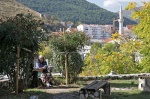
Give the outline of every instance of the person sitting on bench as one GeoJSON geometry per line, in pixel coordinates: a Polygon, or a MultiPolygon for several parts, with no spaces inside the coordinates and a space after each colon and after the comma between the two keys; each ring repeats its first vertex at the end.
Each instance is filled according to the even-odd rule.
{"type": "Polygon", "coordinates": [[[36,63],[36,71],[38,71],[38,78],[40,78],[40,80],[41,80],[43,84],[47,85],[47,87],[50,87],[51,85],[49,82],[50,78],[47,74],[48,72],[47,68],[48,69],[47,63],[44,58],[44,56],[40,55],[38,61],[36,63]]]}

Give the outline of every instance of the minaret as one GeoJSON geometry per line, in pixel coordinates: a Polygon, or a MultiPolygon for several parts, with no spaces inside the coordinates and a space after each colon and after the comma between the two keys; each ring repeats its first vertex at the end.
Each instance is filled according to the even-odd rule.
{"type": "Polygon", "coordinates": [[[123,21],[123,15],[122,6],[120,5],[119,18],[118,20],[119,24],[119,34],[123,34],[123,23],[124,19],[123,21]]]}

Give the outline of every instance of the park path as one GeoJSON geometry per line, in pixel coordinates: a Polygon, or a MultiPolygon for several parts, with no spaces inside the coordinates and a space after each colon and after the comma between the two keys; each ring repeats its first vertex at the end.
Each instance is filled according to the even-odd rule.
{"type": "MultiPolygon", "coordinates": [[[[51,99],[79,99],[79,92],[80,88],[75,88],[61,87],[63,88],[59,87],[56,88],[54,87],[47,89],[44,91],[53,95],[51,99]]],[[[135,88],[130,87],[132,88],[118,88],[112,87],[112,89],[110,90],[115,91],[129,90],[133,90],[135,88]]]]}
{"type": "Polygon", "coordinates": [[[52,99],[79,99],[79,93],[78,93],[80,89],[81,88],[77,88],[76,86],[76,88],[62,87],[54,87],[47,89],[44,91],[53,95],[52,99]]]}

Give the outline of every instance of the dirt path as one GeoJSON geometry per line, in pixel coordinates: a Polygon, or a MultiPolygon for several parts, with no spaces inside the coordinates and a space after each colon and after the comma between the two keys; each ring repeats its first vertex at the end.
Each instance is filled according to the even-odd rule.
{"type": "MultiPolygon", "coordinates": [[[[44,91],[53,95],[51,99],[79,99],[79,92],[80,88],[78,87],[70,88],[72,87],[68,88],[70,87],[54,87],[47,89],[44,91]]],[[[132,90],[135,88],[114,88],[113,86],[112,91],[118,90],[122,91],[120,90],[132,90]]]]}
{"type": "Polygon", "coordinates": [[[53,95],[52,99],[79,99],[79,93],[78,93],[80,89],[81,88],[76,88],[62,87],[57,87],[59,88],[55,87],[51,87],[53,88],[46,89],[45,92],[50,93],[53,95]]]}

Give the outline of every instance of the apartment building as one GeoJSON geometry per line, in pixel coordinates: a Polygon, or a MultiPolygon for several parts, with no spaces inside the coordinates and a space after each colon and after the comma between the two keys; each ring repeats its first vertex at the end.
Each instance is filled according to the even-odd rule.
{"type": "Polygon", "coordinates": [[[81,25],[77,26],[78,31],[82,31],[83,32],[91,38],[89,39],[100,39],[98,40],[102,39],[106,39],[111,37],[111,33],[112,25],[99,25],[89,24],[91,25],[83,24],[79,24],[81,25]]]}

